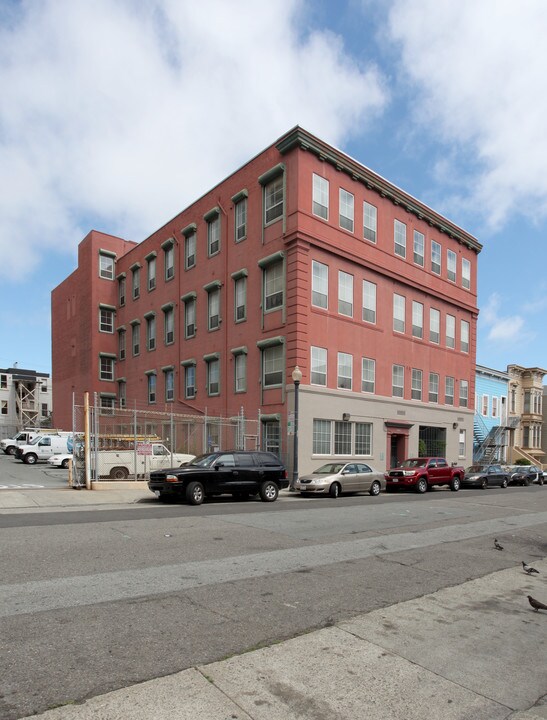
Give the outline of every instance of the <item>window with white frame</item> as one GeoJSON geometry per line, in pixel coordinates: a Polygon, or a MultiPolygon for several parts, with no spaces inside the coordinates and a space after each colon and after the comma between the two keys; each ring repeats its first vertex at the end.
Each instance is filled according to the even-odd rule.
{"type": "Polygon", "coordinates": [[[220,394],[220,362],[218,358],[214,358],[206,360],[207,372],[207,394],[210,396],[215,396],[220,394]]]}
{"type": "Polygon", "coordinates": [[[277,220],[283,216],[284,208],[284,179],[283,174],[281,174],[264,186],[264,200],[265,222],[266,225],[277,220]]]}
{"type": "Polygon", "coordinates": [[[137,322],[132,324],[132,355],[135,356],[139,355],[140,351],[140,323],[137,322]]]}
{"type": "Polygon", "coordinates": [[[126,299],[126,279],[125,275],[118,278],[118,302],[120,306],[124,306],[126,299]]]}
{"type": "Polygon", "coordinates": [[[100,394],[99,399],[100,415],[112,415],[114,411],[116,397],[109,394],[100,394]]]}
{"type": "Polygon", "coordinates": [[[349,231],[349,232],[353,232],[354,228],[354,196],[350,193],[342,188],[340,188],[339,195],[339,223],[340,227],[349,231]]]}
{"type": "Polygon", "coordinates": [[[100,355],[100,372],[99,374],[100,380],[109,381],[114,381],[114,358],[109,355],[100,355]]]}
{"type": "Polygon", "coordinates": [[[174,310],[173,306],[169,305],[162,308],[164,315],[164,341],[165,345],[169,345],[174,343],[174,331],[175,325],[174,310]]]}
{"type": "Polygon", "coordinates": [[[188,364],[183,366],[184,370],[184,395],[185,399],[194,399],[196,392],[196,368],[194,364],[188,364]]]}
{"type": "Polygon", "coordinates": [[[318,455],[331,455],[331,449],[332,421],[320,419],[313,419],[312,442],[312,453],[318,455]]]}
{"type": "Polygon", "coordinates": [[[377,288],[376,284],[366,280],[363,280],[363,300],[362,317],[363,321],[375,324],[376,320],[377,292],[377,288]]]}
{"type": "Polygon", "coordinates": [[[110,254],[99,252],[99,276],[104,279],[113,280],[114,278],[115,257],[110,254]]]}
{"type": "Polygon", "coordinates": [[[440,311],[434,308],[430,308],[430,315],[429,338],[430,342],[434,343],[439,344],[440,340],[440,311]]]}
{"type": "Polygon", "coordinates": [[[212,256],[216,254],[220,251],[220,216],[218,213],[207,219],[208,256],[212,256]]]}
{"type": "Polygon", "coordinates": [[[492,412],[491,414],[492,418],[497,418],[499,414],[499,399],[497,396],[493,396],[492,399],[492,412]]]}
{"type": "Polygon", "coordinates": [[[220,290],[217,286],[208,290],[208,330],[210,331],[219,329],[220,323],[220,290]]]}
{"type": "Polygon", "coordinates": [[[423,338],[423,304],[416,301],[412,301],[412,333],[413,337],[419,338],[423,338]]]}
{"type": "Polygon", "coordinates": [[[456,319],[454,316],[447,314],[446,319],[446,346],[449,348],[455,348],[455,333],[456,319]]]}
{"type": "Polygon", "coordinates": [[[234,384],[235,392],[237,393],[246,392],[247,359],[246,353],[242,352],[234,355],[234,384]]]}
{"type": "Polygon", "coordinates": [[[323,386],[327,386],[327,349],[318,347],[311,346],[311,384],[323,386]]]}
{"type": "Polygon", "coordinates": [[[370,456],[372,453],[372,423],[356,422],[354,425],[354,437],[355,455],[362,456],[370,456]]]}
{"type": "Polygon", "coordinates": [[[155,350],[156,346],[156,319],[154,314],[151,314],[145,317],[146,321],[146,333],[147,351],[155,350]]]}
{"type": "Polygon", "coordinates": [[[283,261],[268,264],[263,270],[264,294],[264,305],[265,311],[276,310],[283,306],[284,300],[284,292],[283,261]]]}
{"type": "Polygon", "coordinates": [[[112,334],[114,331],[114,310],[109,308],[100,307],[99,312],[99,331],[112,334]]]}
{"type": "Polygon", "coordinates": [[[455,381],[453,377],[447,376],[445,379],[445,404],[453,406],[454,405],[454,401],[455,381]]]}
{"type": "Polygon", "coordinates": [[[396,364],[392,365],[392,395],[395,397],[404,397],[404,366],[396,364]]]}
{"type": "Polygon", "coordinates": [[[328,307],[328,266],[315,260],[312,263],[312,305],[317,307],[326,308],[328,307]]]}
{"type": "Polygon", "coordinates": [[[489,399],[488,395],[482,395],[481,402],[481,414],[484,416],[488,416],[489,406],[489,399]]]}
{"type": "Polygon", "coordinates": [[[125,380],[120,380],[118,383],[118,404],[121,409],[125,408],[127,403],[127,385],[125,380]]]}
{"type": "Polygon", "coordinates": [[[339,270],[338,277],[338,312],[349,317],[353,317],[353,275],[347,273],[339,270]]]}
{"type": "Polygon", "coordinates": [[[353,357],[351,354],[339,352],[337,355],[337,387],[340,389],[345,389],[352,390],[352,367],[353,357]]]}
{"type": "Polygon", "coordinates": [[[165,397],[165,402],[172,402],[174,399],[174,368],[168,368],[163,371],[164,373],[165,397]]]}
{"type": "Polygon", "coordinates": [[[422,400],[423,370],[412,368],[411,389],[411,398],[415,400],[422,400]]]}
{"type": "Polygon", "coordinates": [[[458,448],[459,458],[465,458],[466,454],[466,431],[467,430],[463,429],[459,431],[459,446],[458,448]]]}
{"type": "Polygon", "coordinates": [[[450,250],[447,250],[447,274],[448,280],[453,281],[451,282],[456,282],[457,262],[457,254],[450,250]]]}
{"type": "Polygon", "coordinates": [[[442,255],[442,250],[441,245],[437,242],[432,240],[431,245],[431,271],[436,274],[441,275],[442,255]]]}
{"type": "Polygon", "coordinates": [[[244,276],[239,276],[234,281],[234,310],[235,322],[240,322],[246,319],[246,298],[247,278],[244,276]]]}
{"type": "Polygon", "coordinates": [[[185,250],[185,269],[193,268],[196,264],[196,233],[191,231],[185,238],[184,248],[185,250]]]}
{"type": "Polygon", "coordinates": [[[162,245],[164,252],[164,277],[165,281],[171,281],[174,277],[174,242],[170,240],[162,245]]]}
{"type": "Polygon", "coordinates": [[[284,349],[282,344],[278,344],[263,348],[262,353],[262,363],[263,371],[262,376],[263,388],[279,387],[283,381],[284,359],[284,349]]]}
{"type": "Polygon", "coordinates": [[[149,291],[155,289],[156,285],[156,259],[155,255],[147,258],[147,286],[149,291]]]}
{"type": "Polygon", "coordinates": [[[364,238],[369,241],[375,243],[377,242],[377,208],[373,205],[365,201],[363,204],[363,223],[364,227],[363,230],[364,238]]]}
{"type": "Polygon", "coordinates": [[[154,371],[147,374],[148,402],[148,404],[156,404],[157,377],[154,371]]]}
{"type": "Polygon", "coordinates": [[[239,242],[245,238],[247,234],[247,197],[244,197],[235,204],[235,241],[239,242]]]}
{"type": "Polygon", "coordinates": [[[425,240],[424,234],[414,229],[413,238],[413,259],[414,263],[422,267],[424,266],[425,240]]]}
{"type": "Polygon", "coordinates": [[[394,293],[393,298],[393,331],[404,333],[405,331],[405,297],[394,293]]]}
{"type": "Polygon", "coordinates": [[[126,330],[121,328],[118,332],[118,360],[125,360],[126,354],[126,330]]]}
{"type": "Polygon", "coordinates": [[[7,375],[5,374],[0,374],[0,389],[7,389],[7,375]]]}
{"type": "Polygon", "coordinates": [[[467,289],[470,289],[471,279],[471,265],[469,260],[462,258],[462,267],[461,265],[462,273],[462,286],[467,289]]]}
{"type": "Polygon", "coordinates": [[[190,338],[195,336],[196,330],[196,299],[193,297],[189,297],[184,302],[184,311],[185,333],[185,338],[190,338]]]}
{"type": "Polygon", "coordinates": [[[313,189],[312,210],[313,214],[326,220],[328,219],[329,201],[329,182],[324,178],[314,173],[313,176],[313,189]]]}
{"type": "Polygon", "coordinates": [[[368,393],[375,393],[375,360],[370,358],[362,358],[362,391],[368,393]]]}
{"type": "Polygon", "coordinates": [[[438,403],[439,397],[439,375],[433,372],[429,372],[429,403],[438,403]]]}
{"type": "Polygon", "coordinates": [[[394,250],[395,254],[403,258],[406,258],[406,225],[398,220],[394,220],[394,250]]]}
{"type": "Polygon", "coordinates": [[[139,298],[140,294],[140,267],[134,267],[132,270],[132,295],[133,299],[139,298]]]}
{"type": "Polygon", "coordinates": [[[335,421],[334,426],[334,455],[344,455],[346,456],[351,454],[351,423],[347,421],[335,421]]]}
{"type": "Polygon", "coordinates": [[[469,393],[468,384],[468,380],[460,380],[459,387],[459,403],[460,407],[468,407],[468,391],[469,393]]]}
{"type": "Polygon", "coordinates": [[[469,352],[469,338],[470,326],[468,321],[461,320],[460,333],[460,347],[462,352],[467,353],[469,352]]]}

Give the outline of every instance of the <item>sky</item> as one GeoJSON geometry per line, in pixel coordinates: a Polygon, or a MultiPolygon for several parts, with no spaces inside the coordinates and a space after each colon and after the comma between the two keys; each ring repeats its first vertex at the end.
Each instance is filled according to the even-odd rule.
{"type": "Polygon", "coordinates": [[[139,242],[296,124],[340,149],[473,234],[484,247],[479,256],[477,364],[504,371],[509,364],[546,368],[547,248],[547,97],[544,74],[547,63],[547,3],[542,0],[284,0],[267,3],[239,0],[0,0],[0,367],[18,366],[51,373],[50,292],[77,267],[77,246],[91,228],[139,242]]]}

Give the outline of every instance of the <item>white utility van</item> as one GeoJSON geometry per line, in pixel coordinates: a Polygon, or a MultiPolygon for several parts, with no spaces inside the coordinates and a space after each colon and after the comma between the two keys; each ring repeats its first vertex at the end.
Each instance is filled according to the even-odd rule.
{"type": "Polygon", "coordinates": [[[36,428],[27,428],[17,433],[13,437],[0,440],[0,448],[6,455],[14,455],[18,446],[30,444],[34,439],[40,435],[51,434],[60,434],[59,430],[44,429],[36,428]]]}
{"type": "Polygon", "coordinates": [[[172,467],[177,467],[194,459],[195,455],[177,453],[173,453],[162,443],[152,442],[150,443],[138,443],[136,452],[132,450],[101,450],[97,453],[99,469],[98,476],[114,479],[125,479],[129,477],[139,475],[144,476],[154,470],[172,467]]]}
{"type": "Polygon", "coordinates": [[[72,452],[73,448],[73,444],[72,435],[68,433],[61,434],[52,434],[40,435],[35,438],[29,444],[18,446],[15,453],[15,458],[21,460],[27,464],[34,464],[39,461],[47,461],[52,455],[72,452]]]}

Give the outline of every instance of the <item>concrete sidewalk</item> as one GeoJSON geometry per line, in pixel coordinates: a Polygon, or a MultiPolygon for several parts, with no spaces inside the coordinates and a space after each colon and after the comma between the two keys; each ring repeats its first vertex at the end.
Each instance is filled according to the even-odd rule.
{"type": "Polygon", "coordinates": [[[108,505],[120,505],[125,506],[137,503],[157,502],[156,498],[149,490],[145,482],[131,483],[104,483],[105,487],[97,490],[76,489],[71,487],[50,489],[44,488],[30,488],[4,489],[0,491],[0,511],[17,511],[44,510],[83,509],[108,505]]]}
{"type": "Polygon", "coordinates": [[[547,561],[533,564],[541,571],[539,577],[528,577],[520,567],[506,570],[413,600],[390,606],[279,644],[95,697],[79,705],[67,705],[33,717],[45,720],[419,720],[547,720],[547,674],[546,670],[547,612],[534,612],[527,601],[528,593],[547,603],[547,561]]]}

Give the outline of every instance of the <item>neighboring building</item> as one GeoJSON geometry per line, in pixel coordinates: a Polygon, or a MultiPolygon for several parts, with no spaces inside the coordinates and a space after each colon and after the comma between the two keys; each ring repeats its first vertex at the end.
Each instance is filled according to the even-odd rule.
{"type": "Polygon", "coordinates": [[[0,437],[10,437],[21,429],[28,427],[51,427],[52,399],[52,389],[49,373],[38,373],[33,370],[21,369],[15,366],[10,368],[0,368],[0,437]]]}
{"type": "Polygon", "coordinates": [[[508,365],[509,383],[508,412],[509,419],[514,418],[519,421],[510,432],[509,443],[512,463],[521,458],[527,459],[534,464],[542,464],[545,453],[542,448],[543,400],[543,379],[547,370],[537,367],[527,368],[517,365],[508,365]]]}
{"type": "Polygon", "coordinates": [[[507,462],[508,422],[508,410],[507,406],[509,374],[479,365],[476,368],[475,393],[474,440],[473,457],[474,462],[507,462]]]}
{"type": "Polygon", "coordinates": [[[541,448],[544,454],[542,460],[545,466],[547,455],[547,387],[545,384],[543,387],[542,416],[542,429],[541,444],[541,448]]]}
{"type": "Polygon", "coordinates": [[[472,462],[477,302],[477,257],[482,247],[476,239],[434,211],[341,152],[297,126],[139,244],[93,231],[80,243],[77,270],[52,292],[52,336],[55,424],[62,427],[71,420],[73,393],[79,400],[85,390],[99,395],[102,406],[120,405],[231,417],[243,409],[246,417],[261,417],[261,447],[275,450],[291,465],[294,389],[291,374],[297,364],[303,373],[299,391],[299,470],[305,473],[329,458],[358,456],[383,469],[420,450],[448,456],[449,461],[472,462]]]}

